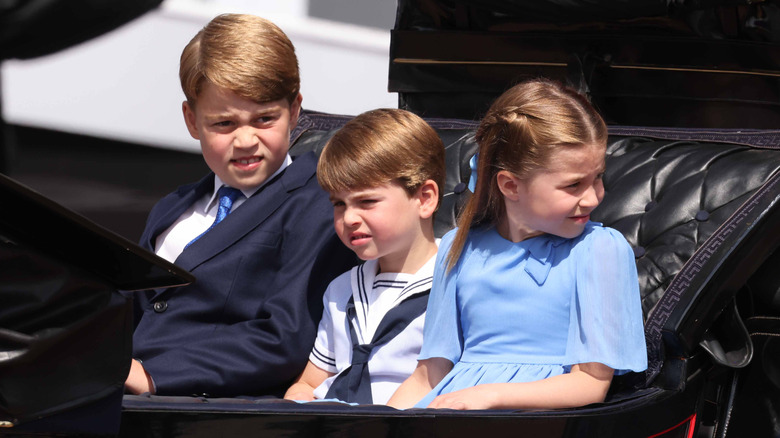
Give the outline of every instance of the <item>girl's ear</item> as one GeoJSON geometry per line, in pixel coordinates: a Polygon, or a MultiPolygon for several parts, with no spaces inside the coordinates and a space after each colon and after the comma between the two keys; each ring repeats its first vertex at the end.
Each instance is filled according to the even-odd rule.
{"type": "Polygon", "coordinates": [[[504,197],[513,201],[517,201],[519,197],[520,186],[522,183],[518,177],[510,172],[505,170],[501,170],[496,174],[498,188],[504,197]]]}
{"type": "Polygon", "coordinates": [[[420,202],[420,217],[424,219],[431,217],[438,208],[439,200],[439,188],[435,181],[428,179],[418,188],[416,196],[420,202]]]}

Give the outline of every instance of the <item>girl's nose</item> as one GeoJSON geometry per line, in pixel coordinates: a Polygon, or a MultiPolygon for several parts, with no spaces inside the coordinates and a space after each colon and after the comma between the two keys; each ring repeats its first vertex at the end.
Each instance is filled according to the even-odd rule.
{"type": "Polygon", "coordinates": [[[585,192],[580,200],[580,206],[588,208],[595,208],[600,202],[603,196],[603,186],[597,183],[598,184],[591,185],[585,192]]]}

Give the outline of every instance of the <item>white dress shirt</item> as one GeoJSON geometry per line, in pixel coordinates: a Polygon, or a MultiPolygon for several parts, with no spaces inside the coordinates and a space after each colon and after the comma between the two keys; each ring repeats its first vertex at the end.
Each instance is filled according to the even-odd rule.
{"type": "MultiPolygon", "coordinates": [[[[226,184],[215,174],[213,191],[196,200],[171,226],[157,237],[155,243],[155,254],[173,263],[183,251],[186,245],[210,227],[215,220],[218,209],[217,190],[226,184]]],[[[245,190],[241,190],[244,196],[235,200],[231,209],[231,213],[238,208],[250,197],[255,193],[268,181],[272,179],[293,162],[289,154],[278,170],[259,186],[245,190]]]]}

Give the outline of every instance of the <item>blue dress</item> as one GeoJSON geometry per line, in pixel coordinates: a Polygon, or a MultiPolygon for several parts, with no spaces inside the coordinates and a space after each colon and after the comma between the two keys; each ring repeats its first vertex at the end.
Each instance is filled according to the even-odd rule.
{"type": "Polygon", "coordinates": [[[624,237],[615,230],[590,221],[580,236],[570,239],[546,234],[515,243],[501,237],[493,227],[471,230],[458,263],[447,274],[446,261],[455,233],[455,229],[443,237],[437,259],[424,329],[424,340],[419,359],[438,357],[450,360],[455,366],[435,388],[415,406],[424,408],[438,395],[486,383],[534,381],[569,372],[573,364],[598,362],[615,369],[616,374],[645,370],[647,362],[641,306],[634,255],[624,237]]]}

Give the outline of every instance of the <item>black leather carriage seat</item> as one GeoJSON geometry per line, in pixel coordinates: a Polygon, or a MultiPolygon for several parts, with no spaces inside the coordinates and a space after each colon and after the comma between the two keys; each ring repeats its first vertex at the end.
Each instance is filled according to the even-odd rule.
{"type": "MultiPolygon", "coordinates": [[[[706,265],[717,248],[723,251],[740,244],[747,234],[739,231],[754,226],[756,221],[777,220],[777,201],[780,190],[780,135],[766,136],[728,132],[610,127],[607,155],[607,168],[604,179],[606,194],[602,203],[593,214],[593,219],[621,231],[634,249],[639,277],[648,346],[649,367],[644,384],[650,384],[660,371],[664,357],[663,331],[676,306],[693,282],[699,287],[714,275],[706,265]],[[688,266],[684,279],[677,276],[688,266]],[[763,205],[759,212],[750,205],[763,205]]],[[[435,231],[439,237],[453,227],[459,209],[470,195],[466,185],[470,173],[468,162],[477,147],[473,137],[477,122],[445,119],[427,120],[438,132],[445,145],[447,170],[443,201],[436,218],[435,231]]],[[[300,119],[291,153],[295,155],[311,150],[320,152],[332,134],[352,116],[305,112],[300,119]]],[[[728,270],[731,265],[720,260],[712,266],[728,270]]]]}

